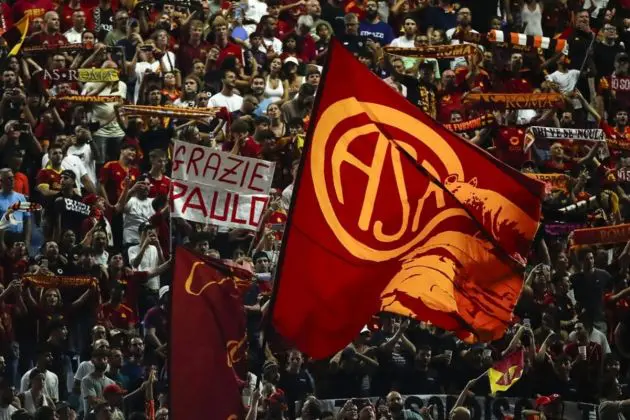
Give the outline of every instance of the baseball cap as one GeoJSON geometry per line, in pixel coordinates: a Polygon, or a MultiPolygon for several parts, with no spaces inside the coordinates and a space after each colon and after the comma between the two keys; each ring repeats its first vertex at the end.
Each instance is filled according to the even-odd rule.
{"type": "Polygon", "coordinates": [[[545,396],[541,396],[537,398],[535,402],[536,407],[540,407],[552,404],[553,403],[558,400],[559,400],[560,396],[557,394],[551,394],[553,395],[545,396]]]}
{"type": "Polygon", "coordinates": [[[111,384],[106,386],[103,390],[103,394],[116,394],[123,395],[127,392],[123,389],[117,384],[111,384]]]}
{"type": "Polygon", "coordinates": [[[76,174],[71,170],[63,170],[60,175],[68,177],[76,181],[76,174]]]}
{"type": "Polygon", "coordinates": [[[629,57],[627,53],[625,52],[620,52],[615,56],[615,60],[618,61],[628,61],[629,57]]]}
{"type": "Polygon", "coordinates": [[[286,58],[285,57],[284,64],[291,63],[296,64],[294,65],[299,65],[297,58],[290,56],[286,58]]]}

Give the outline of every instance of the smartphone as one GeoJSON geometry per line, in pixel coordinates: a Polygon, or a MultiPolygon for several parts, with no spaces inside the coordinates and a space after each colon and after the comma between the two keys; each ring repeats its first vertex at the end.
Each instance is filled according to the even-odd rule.
{"type": "Polygon", "coordinates": [[[527,327],[531,327],[531,322],[529,318],[525,318],[523,321],[523,325],[527,327]]]}
{"type": "Polygon", "coordinates": [[[49,266],[48,263],[48,259],[41,259],[40,262],[40,267],[42,268],[46,268],[46,270],[49,266]]]}
{"type": "Polygon", "coordinates": [[[153,51],[154,47],[151,45],[144,45],[140,47],[140,50],[145,52],[149,52],[153,51]]]}

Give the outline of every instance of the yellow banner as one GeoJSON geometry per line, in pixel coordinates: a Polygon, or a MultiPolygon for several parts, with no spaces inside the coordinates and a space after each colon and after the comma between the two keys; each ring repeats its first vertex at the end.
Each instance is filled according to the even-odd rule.
{"type": "Polygon", "coordinates": [[[112,82],[119,81],[119,75],[117,69],[105,68],[96,68],[92,69],[78,69],[78,81],[83,82],[112,82]]]}

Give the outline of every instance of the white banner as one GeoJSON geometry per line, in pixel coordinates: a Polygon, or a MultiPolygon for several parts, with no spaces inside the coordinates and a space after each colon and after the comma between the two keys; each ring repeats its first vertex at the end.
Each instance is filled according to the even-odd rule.
{"type": "Polygon", "coordinates": [[[275,166],[274,162],[240,156],[225,152],[219,151],[206,147],[180,141],[174,141],[172,178],[180,180],[213,186],[220,190],[227,190],[251,195],[268,194],[272,183],[275,166]]]}
{"type": "Polygon", "coordinates": [[[605,141],[605,135],[602,129],[575,129],[538,126],[532,126],[527,129],[525,143],[525,152],[529,149],[536,139],[559,140],[590,141],[605,141]]]}
{"type": "MultiPolygon", "coordinates": [[[[534,401],[526,399],[485,396],[481,397],[467,398],[465,406],[471,410],[473,420],[503,420],[505,415],[511,416],[516,420],[525,419],[521,414],[523,409],[534,409],[534,401]]],[[[442,395],[410,395],[403,398],[405,408],[416,411],[423,407],[433,406],[433,418],[437,420],[446,420],[458,396],[442,395]]],[[[576,402],[564,402],[563,418],[574,420],[597,420],[597,406],[592,404],[576,402]]],[[[322,400],[323,405],[322,410],[332,412],[336,415],[348,399],[335,399],[333,400],[322,400]]],[[[378,397],[367,398],[373,404],[377,403],[378,397]]],[[[300,414],[301,404],[296,404],[296,413],[300,414]]],[[[357,403],[362,403],[359,397],[357,403]]]]}
{"type": "Polygon", "coordinates": [[[264,209],[270,197],[265,194],[247,194],[240,192],[230,191],[220,187],[216,187],[173,179],[172,184],[171,208],[172,216],[195,222],[204,223],[233,228],[242,228],[252,230],[257,230],[264,209]]]}

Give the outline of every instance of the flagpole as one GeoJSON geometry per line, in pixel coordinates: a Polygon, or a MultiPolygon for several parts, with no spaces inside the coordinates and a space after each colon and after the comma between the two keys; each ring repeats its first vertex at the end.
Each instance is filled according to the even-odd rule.
{"type": "MultiPolygon", "coordinates": [[[[273,287],[270,299],[268,305],[267,314],[263,313],[262,338],[262,356],[259,366],[259,372],[256,387],[259,388],[262,378],[264,361],[265,349],[268,343],[268,338],[271,328],[276,298],[278,293],[282,269],[282,265],[286,251],[289,236],[291,232],[290,227],[293,219],[294,211],[294,207],[299,193],[299,189],[294,187],[300,185],[300,180],[304,171],[305,161],[304,156],[306,156],[312,145],[312,138],[318,115],[319,105],[322,95],[322,91],[317,91],[309,120],[309,125],[298,168],[295,178],[293,181],[294,189],[292,194],[278,259],[278,262],[274,268],[274,272],[272,276],[273,282],[273,287]]],[[[328,53],[323,68],[319,86],[324,86],[329,70],[332,54],[335,48],[343,48],[342,44],[333,42],[337,40],[334,35],[329,42],[328,53]]]]}

